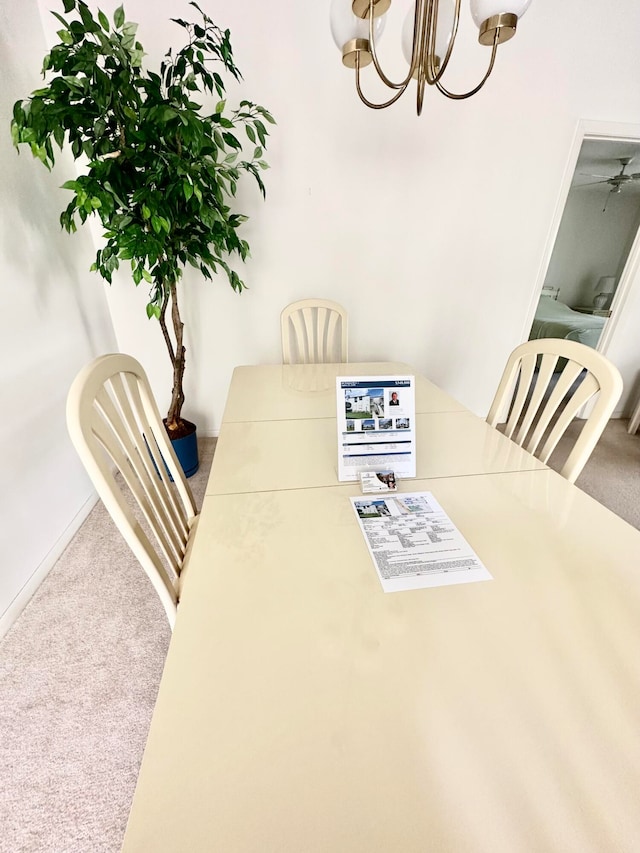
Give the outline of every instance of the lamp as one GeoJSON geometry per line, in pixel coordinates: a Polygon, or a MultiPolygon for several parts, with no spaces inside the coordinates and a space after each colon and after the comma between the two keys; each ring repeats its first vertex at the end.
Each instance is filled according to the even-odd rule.
{"type": "Polygon", "coordinates": [[[381,109],[391,105],[406,91],[412,79],[417,80],[417,115],[422,113],[425,84],[434,85],[445,96],[457,100],[470,97],[482,87],[492,72],[499,44],[507,41],[515,34],[518,20],[526,11],[532,0],[470,0],[471,15],[479,29],[478,42],[492,48],[488,70],[478,85],[466,93],[460,94],[450,92],[443,85],[442,78],[451,57],[458,29],[461,0],[415,0],[403,27],[402,48],[409,67],[405,80],[393,82],[384,73],[377,58],[376,39],[382,32],[384,17],[391,4],[391,0],[332,0],[330,17],[333,37],[342,54],[343,65],[355,69],[356,90],[362,102],[373,109],[381,109]],[[359,71],[372,62],[382,83],[396,92],[390,99],[382,103],[370,102],[362,92],[359,71]]]}
{"type": "Polygon", "coordinates": [[[609,310],[615,289],[615,276],[601,276],[594,288],[597,293],[593,301],[594,310],[609,310]]]}

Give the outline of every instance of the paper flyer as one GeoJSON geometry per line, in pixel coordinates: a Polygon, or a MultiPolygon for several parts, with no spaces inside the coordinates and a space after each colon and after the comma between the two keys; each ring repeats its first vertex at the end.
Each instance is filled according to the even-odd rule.
{"type": "Polygon", "coordinates": [[[416,477],[415,414],[415,376],[337,377],[338,480],[343,481],[358,480],[361,471],[384,469],[394,472],[396,478],[416,477]]]}
{"type": "Polygon", "coordinates": [[[437,586],[472,582],[492,579],[490,574],[431,493],[397,493],[392,496],[364,496],[350,499],[383,588],[385,592],[402,591],[437,586]]]}

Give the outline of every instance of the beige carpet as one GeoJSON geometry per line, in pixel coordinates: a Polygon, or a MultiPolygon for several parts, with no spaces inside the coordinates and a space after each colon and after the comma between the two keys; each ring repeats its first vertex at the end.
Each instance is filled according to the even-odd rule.
{"type": "MultiPolygon", "coordinates": [[[[628,419],[617,419],[609,422],[589,461],[576,481],[576,485],[640,530],[640,432],[632,436],[627,433],[628,419]]],[[[583,422],[573,421],[550,460],[551,467],[559,469],[566,458],[583,422]]]]}
{"type": "MultiPolygon", "coordinates": [[[[0,647],[0,852],[7,853],[116,853],[120,848],[170,635],[165,615],[149,583],[101,505],[96,507],[0,647]]],[[[611,421],[577,484],[640,529],[640,435],[627,436],[626,421],[611,421]]],[[[202,468],[190,482],[200,506],[215,444],[211,439],[201,443],[202,468]]],[[[556,454],[553,465],[558,468],[567,452],[569,438],[556,454]]]]}
{"type": "MultiPolygon", "coordinates": [[[[0,646],[0,852],[11,853],[114,853],[120,849],[170,637],[166,615],[147,578],[105,510],[99,502],[0,646]]],[[[201,467],[189,482],[200,507],[216,440],[200,440],[201,467]]]]}

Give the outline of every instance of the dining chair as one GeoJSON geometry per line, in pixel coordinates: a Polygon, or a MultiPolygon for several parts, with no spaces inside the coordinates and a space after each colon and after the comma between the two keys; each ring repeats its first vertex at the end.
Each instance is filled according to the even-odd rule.
{"type": "Polygon", "coordinates": [[[508,360],[487,418],[489,425],[495,427],[507,410],[504,434],[545,463],[571,422],[585,405],[589,402],[588,412],[581,432],[560,472],[572,484],[581,472],[603,431],[621,395],[623,385],[619,370],[596,350],[583,344],[565,339],[537,339],[518,346],[508,360]],[[557,370],[559,359],[567,359],[561,369],[557,370]]]}
{"type": "Polygon", "coordinates": [[[198,515],[192,494],[166,432],[145,372],[137,360],[125,354],[110,354],[99,357],[82,369],[74,380],[67,397],[67,424],[72,441],[99,496],[131,549],[147,574],[165,609],[171,628],[174,624],[183,580],[198,519],[198,515]]]}
{"type": "Polygon", "coordinates": [[[282,354],[284,364],[338,363],[348,361],[347,316],[346,310],[336,302],[323,299],[305,299],[291,303],[281,313],[282,354]]]}

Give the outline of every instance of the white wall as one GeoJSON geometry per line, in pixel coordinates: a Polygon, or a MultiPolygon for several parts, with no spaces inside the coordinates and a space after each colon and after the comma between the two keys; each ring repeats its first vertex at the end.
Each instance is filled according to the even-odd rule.
{"type": "MultiPolygon", "coordinates": [[[[356,98],[351,72],[344,68],[329,33],[328,3],[235,3],[207,0],[206,9],[219,24],[230,28],[236,57],[245,79],[242,88],[230,83],[231,96],[247,97],[268,106],[278,120],[268,151],[267,200],[265,204],[250,185],[239,196],[239,208],[252,217],[244,228],[254,256],[241,271],[251,290],[236,296],[223,280],[208,284],[190,270],[185,279],[188,358],[185,414],[198,420],[205,432],[218,429],[231,371],[236,364],[279,361],[279,311],[292,299],[315,295],[337,299],[349,309],[351,359],[396,359],[408,361],[480,414],[486,412],[508,353],[527,336],[527,317],[575,128],[580,118],[636,123],[640,121],[640,54],[635,40],[640,27],[640,5],[633,0],[620,0],[615,16],[602,16],[599,4],[533,2],[514,39],[500,50],[493,77],[481,93],[467,101],[453,102],[429,89],[422,118],[415,117],[412,94],[384,112],[367,110],[356,98]]],[[[108,295],[119,344],[145,361],[161,403],[168,401],[169,371],[159,334],[144,317],[144,292],[133,294],[131,283],[122,276],[108,295]]],[[[171,15],[189,17],[193,10],[186,4],[159,0],[151,9],[144,0],[131,0],[125,5],[128,17],[140,23],[139,36],[153,61],[169,43],[178,44],[179,28],[166,22],[171,15]]],[[[461,43],[454,58],[452,89],[474,84],[487,58],[487,51],[476,44],[467,10],[461,43]]],[[[400,55],[396,36],[407,4],[400,0],[392,6],[383,56],[400,55]]],[[[640,364],[640,342],[629,342],[628,362],[640,364]]],[[[118,0],[100,4],[112,12],[118,0]]]]}
{"type": "Polygon", "coordinates": [[[59,173],[51,175],[24,150],[19,157],[11,144],[9,124],[13,103],[40,85],[39,69],[46,48],[36,0],[24,0],[19,4],[0,4],[0,66],[3,70],[0,91],[0,229],[0,333],[3,355],[0,365],[0,387],[2,391],[0,491],[2,503],[0,535],[0,635],[62,548],[94,494],[67,436],[64,415],[66,392],[77,370],[94,355],[116,346],[101,281],[88,271],[93,252],[89,234],[65,235],[60,228],[57,217],[66,202],[59,173]]]}
{"type": "Polygon", "coordinates": [[[559,300],[572,307],[591,305],[596,292],[594,288],[601,276],[614,275],[618,282],[640,221],[640,196],[635,193],[608,195],[607,188],[594,192],[593,188],[573,187],[569,193],[546,277],[545,284],[560,288],[559,300]],[[607,206],[603,213],[605,201],[607,206]]]}

